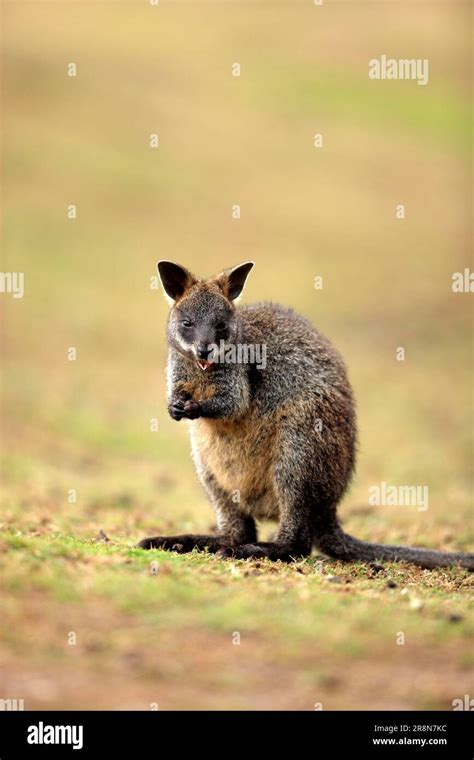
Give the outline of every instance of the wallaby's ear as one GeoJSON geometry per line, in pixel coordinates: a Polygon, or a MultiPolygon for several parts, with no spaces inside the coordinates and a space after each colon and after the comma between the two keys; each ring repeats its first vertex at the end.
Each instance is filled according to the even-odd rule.
{"type": "Polygon", "coordinates": [[[250,261],[228,270],[226,270],[216,279],[219,285],[229,300],[233,300],[239,297],[242,292],[248,275],[250,271],[254,266],[254,262],[250,261]]]}
{"type": "Polygon", "coordinates": [[[181,297],[187,289],[188,289],[196,282],[196,278],[185,268],[166,260],[158,261],[157,268],[165,293],[173,302],[181,297]]]}

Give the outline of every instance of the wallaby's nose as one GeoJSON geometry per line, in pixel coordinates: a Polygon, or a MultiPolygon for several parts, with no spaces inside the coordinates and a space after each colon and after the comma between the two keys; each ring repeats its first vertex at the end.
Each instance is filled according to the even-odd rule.
{"type": "Polygon", "coordinates": [[[197,357],[200,359],[207,359],[207,358],[211,352],[212,349],[208,348],[207,344],[199,344],[197,348],[197,357]]]}

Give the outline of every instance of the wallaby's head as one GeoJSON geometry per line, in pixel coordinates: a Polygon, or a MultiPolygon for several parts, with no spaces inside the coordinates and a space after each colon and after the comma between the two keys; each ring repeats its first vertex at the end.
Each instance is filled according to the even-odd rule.
{"type": "Polygon", "coordinates": [[[183,267],[168,261],[159,261],[158,270],[165,293],[171,304],[168,326],[168,340],[172,346],[192,360],[204,371],[209,370],[219,357],[218,351],[219,347],[235,343],[238,337],[238,324],[235,301],[240,295],[244,287],[246,279],[253,266],[253,262],[248,262],[224,271],[215,277],[208,280],[200,280],[183,267]]]}

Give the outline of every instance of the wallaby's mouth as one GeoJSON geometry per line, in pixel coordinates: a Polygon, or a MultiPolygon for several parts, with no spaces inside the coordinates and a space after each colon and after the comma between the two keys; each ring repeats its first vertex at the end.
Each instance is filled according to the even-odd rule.
{"type": "Polygon", "coordinates": [[[199,366],[201,370],[205,371],[209,369],[214,363],[215,362],[203,360],[196,360],[197,365],[199,366]]]}

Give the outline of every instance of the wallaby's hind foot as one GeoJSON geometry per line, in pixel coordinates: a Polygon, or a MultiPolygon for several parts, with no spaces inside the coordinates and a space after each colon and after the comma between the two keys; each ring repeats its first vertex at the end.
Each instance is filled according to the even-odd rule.
{"type": "Polygon", "coordinates": [[[253,544],[245,544],[238,546],[225,548],[218,551],[219,556],[237,559],[262,559],[267,558],[274,561],[279,560],[286,562],[291,562],[309,555],[310,551],[307,551],[299,546],[273,542],[260,542],[253,544]]]}
{"type": "Polygon", "coordinates": [[[228,545],[222,537],[210,535],[203,535],[186,534],[174,536],[164,536],[148,537],[141,540],[137,545],[138,548],[148,549],[160,549],[182,553],[187,553],[191,552],[195,549],[202,551],[208,550],[211,554],[228,547],[228,545]]]}

